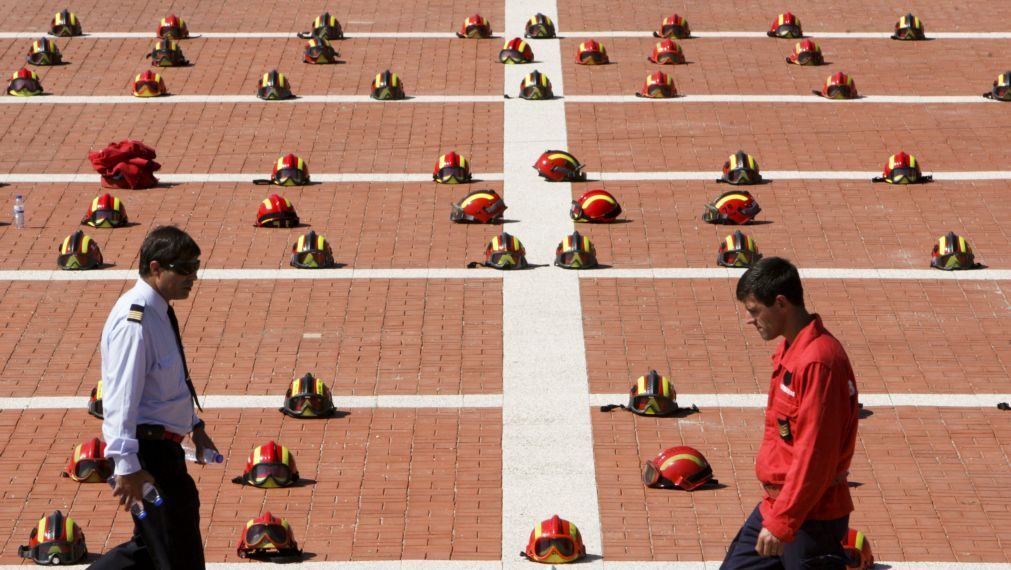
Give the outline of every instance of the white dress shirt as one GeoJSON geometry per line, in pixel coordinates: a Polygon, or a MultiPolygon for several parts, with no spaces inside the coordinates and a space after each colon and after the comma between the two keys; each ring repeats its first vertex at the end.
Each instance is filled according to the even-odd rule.
{"type": "Polygon", "coordinates": [[[101,339],[103,394],[103,434],[106,444],[106,456],[114,461],[116,475],[126,475],[140,470],[136,432],[137,424],[157,424],[176,434],[188,434],[198,421],[186,382],[182,358],[167,314],[168,304],[160,294],[141,278],[136,285],[117,300],[105,324],[101,339]],[[143,308],[141,313],[131,307],[135,305],[143,308]]]}

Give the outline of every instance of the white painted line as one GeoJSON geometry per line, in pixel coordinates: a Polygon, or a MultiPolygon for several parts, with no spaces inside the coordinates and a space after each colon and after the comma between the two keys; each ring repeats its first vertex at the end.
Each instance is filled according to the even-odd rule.
{"type": "MultiPolygon", "coordinates": [[[[357,32],[345,30],[345,41],[360,39],[458,39],[454,32],[357,32]]],[[[193,38],[184,41],[188,43],[201,39],[293,39],[298,37],[295,32],[200,32],[192,31],[193,38]]],[[[571,31],[559,30],[559,38],[652,38],[652,31],[571,31]]],[[[930,39],[989,40],[1011,39],[1011,32],[931,32],[927,34],[930,39]]],[[[817,32],[809,31],[807,37],[814,39],[889,39],[892,32],[817,32]]],[[[771,41],[764,31],[693,31],[691,39],[757,38],[771,41]]],[[[157,39],[152,32],[89,32],[73,40],[103,39],[157,39]]],[[[43,31],[0,32],[0,39],[36,39],[45,35],[43,31]]],[[[496,39],[505,38],[507,34],[498,34],[496,39]]],[[[58,37],[57,41],[69,41],[58,37]]],[[[518,30],[521,38],[523,30],[518,30]]],[[[545,43],[543,39],[537,43],[545,43]]]]}
{"type": "Polygon", "coordinates": [[[300,95],[296,93],[297,97],[293,99],[276,101],[266,101],[258,98],[254,95],[180,95],[172,94],[168,96],[147,98],[130,96],[94,96],[50,95],[31,97],[0,97],[0,104],[13,105],[68,105],[177,104],[269,104],[273,105],[298,104],[363,104],[368,103],[393,105],[419,103],[453,104],[492,103],[502,103],[505,99],[499,95],[408,95],[407,99],[396,101],[378,101],[366,95],[300,95]]]}
{"type": "MultiPolygon", "coordinates": [[[[722,175],[720,171],[676,171],[664,172],[588,172],[588,179],[606,181],[714,181],[722,175]]],[[[762,172],[763,177],[771,181],[784,180],[853,180],[871,182],[872,177],[881,176],[881,171],[783,171],[771,170],[762,172]]],[[[1011,171],[962,171],[942,172],[927,172],[937,181],[971,181],[994,180],[1011,180],[1011,171]]]]}
{"type": "MultiPolygon", "coordinates": [[[[325,269],[311,270],[289,269],[201,269],[197,277],[202,280],[266,280],[275,281],[355,279],[502,279],[502,272],[479,269],[427,268],[425,269],[325,269]]],[[[26,270],[0,271],[0,282],[5,281],[112,281],[135,280],[138,276],[136,269],[122,270],[109,270],[88,271],[38,270],[26,270]]]]}
{"type": "MultiPolygon", "coordinates": [[[[652,38],[652,31],[558,31],[557,34],[562,38],[652,38]]],[[[930,32],[927,36],[931,39],[988,40],[1001,39],[1011,39],[1011,32],[930,32]]],[[[891,32],[816,32],[808,31],[806,37],[817,40],[826,39],[890,39],[891,32]]],[[[759,38],[765,40],[774,41],[763,31],[698,31],[692,30],[692,39],[759,38]]]]}
{"type": "MultiPolygon", "coordinates": [[[[589,554],[601,555],[602,545],[593,445],[579,283],[577,274],[551,266],[525,272],[508,272],[503,282],[502,537],[503,568],[530,568],[532,564],[516,554],[524,549],[533,525],[556,514],[576,524],[589,554]]],[[[571,185],[546,183],[531,167],[545,149],[567,149],[565,106],[562,100],[532,102],[514,99],[504,101],[504,192],[509,205],[508,217],[520,221],[501,228],[520,238],[525,247],[530,264],[552,264],[555,247],[574,227],[568,216],[571,199],[571,185]]],[[[557,21],[557,0],[511,0],[505,3],[505,36],[523,36],[525,21],[538,11],[557,21]]],[[[534,67],[552,79],[554,93],[564,95],[560,41],[531,42],[538,63],[534,67]]],[[[503,66],[506,91],[514,96],[530,66],[503,66]]],[[[599,559],[586,566],[601,567],[599,559]]]]}
{"type": "MultiPolygon", "coordinates": [[[[432,176],[426,173],[314,173],[310,176],[313,182],[322,183],[389,183],[412,182],[432,182],[432,176]]],[[[255,179],[269,178],[269,172],[253,173],[164,173],[158,172],[157,176],[161,182],[174,184],[187,183],[251,183],[255,179]]],[[[88,173],[49,174],[45,173],[11,173],[0,175],[0,183],[10,184],[15,183],[56,183],[97,184],[101,182],[98,174],[88,173]]],[[[474,172],[475,178],[480,180],[474,184],[485,182],[500,181],[504,178],[502,173],[486,173],[474,172]]]]}
{"type": "MultiPolygon", "coordinates": [[[[920,407],[959,408],[995,408],[998,402],[1011,401],[1011,394],[915,394],[861,393],[858,400],[867,408],[920,407]]],[[[762,393],[722,394],[688,394],[678,393],[677,401],[680,406],[689,407],[694,404],[703,410],[707,408],[741,408],[748,409],[757,408],[764,409],[769,395],[762,393]]],[[[602,406],[612,404],[628,404],[628,392],[621,393],[599,393],[590,395],[591,406],[602,406]]],[[[633,384],[635,379],[629,378],[629,385],[633,384]]]]}
{"type": "Polygon", "coordinates": [[[565,97],[565,102],[572,104],[603,104],[626,103],[657,104],[719,103],[777,103],[822,104],[967,104],[980,103],[985,104],[998,103],[978,95],[943,96],[865,95],[853,100],[831,100],[812,94],[799,95],[781,94],[762,95],[758,94],[686,94],[675,98],[665,99],[644,98],[633,95],[570,95],[565,97]]]}
{"type": "MultiPolygon", "coordinates": [[[[338,269],[316,270],[282,269],[200,269],[199,279],[208,281],[225,280],[258,280],[275,281],[356,279],[524,279],[536,274],[552,274],[548,279],[582,278],[589,279],[737,279],[745,270],[719,267],[705,268],[602,269],[579,272],[570,272],[552,267],[539,267],[520,272],[510,273],[487,269],[438,268],[412,269],[338,269]]],[[[988,269],[952,272],[922,269],[800,268],[802,277],[809,279],[957,281],[1011,281],[1011,270],[988,269]]],[[[0,270],[0,281],[113,281],[136,280],[137,274],[135,269],[108,269],[88,271],[37,270],[0,270]]],[[[531,251],[526,237],[538,237],[534,229],[518,231],[519,223],[508,227],[490,229],[489,240],[495,231],[503,229],[521,238],[531,256],[527,259],[539,259],[538,263],[551,264],[554,248],[566,232],[546,234],[544,239],[555,241],[549,250],[531,251]]],[[[510,213],[514,209],[510,201],[510,213]]]]}
{"type": "MultiPolygon", "coordinates": [[[[9,105],[104,105],[145,104],[155,105],[176,104],[381,104],[393,105],[417,103],[424,104],[501,104],[507,100],[497,95],[417,95],[401,101],[379,101],[365,95],[300,95],[294,99],[279,101],[264,101],[253,95],[171,95],[162,97],[144,98],[129,96],[46,95],[35,97],[0,97],[0,104],[9,105]]],[[[811,94],[800,95],[782,94],[689,94],[669,99],[640,98],[633,95],[572,95],[564,97],[564,104],[600,104],[633,103],[647,104],[738,103],[781,104],[786,103],[847,105],[856,104],[1000,104],[978,95],[936,96],[890,95],[866,95],[854,100],[830,100],[811,94]]],[[[506,83],[507,91],[518,90],[519,81],[506,83]]],[[[544,50],[555,43],[544,43],[539,49],[544,50]]],[[[529,105],[546,106],[548,102],[536,102],[529,105]]],[[[545,63],[536,65],[544,72],[545,63]]],[[[550,77],[561,78],[560,73],[550,77]]],[[[552,79],[554,88],[558,79],[552,79]]]]}
{"type": "MultiPolygon", "coordinates": [[[[591,181],[705,181],[718,179],[720,171],[641,171],[637,172],[587,172],[591,181]]],[[[322,183],[378,183],[431,182],[431,175],[426,173],[317,173],[312,175],[312,181],[322,183]]],[[[763,171],[763,176],[770,181],[783,180],[853,180],[870,182],[873,177],[880,175],[880,171],[772,171],[763,171]]],[[[253,179],[268,178],[268,173],[159,173],[158,178],[165,183],[251,183],[253,179]]],[[[0,175],[0,183],[8,184],[21,183],[41,184],[46,183],[97,184],[101,181],[97,174],[85,173],[52,174],[48,173],[10,173],[0,175]]],[[[1011,180],[1011,171],[930,171],[935,181],[966,181],[1011,180]]],[[[503,181],[505,175],[500,172],[487,173],[475,173],[478,183],[503,181]]]]}
{"type": "MultiPolygon", "coordinates": [[[[350,408],[448,408],[452,409],[485,408],[500,408],[502,404],[502,396],[498,394],[460,394],[455,395],[393,395],[371,396],[334,396],[333,400],[337,409],[350,408]]],[[[209,395],[200,397],[201,404],[207,409],[273,409],[283,405],[283,393],[270,396],[231,395],[209,395]]],[[[87,409],[88,397],[60,397],[38,396],[19,398],[0,398],[0,410],[49,409],[87,409]]]]}
{"type": "MultiPolygon", "coordinates": [[[[962,281],[1002,281],[1011,280],[1011,270],[984,269],[969,271],[954,271],[950,272],[931,269],[857,269],[835,268],[800,268],[800,275],[807,279],[885,280],[962,281]]],[[[744,269],[714,267],[706,268],[608,269],[582,272],[579,276],[585,279],[601,278],[611,279],[737,279],[743,273],[744,269]]]]}

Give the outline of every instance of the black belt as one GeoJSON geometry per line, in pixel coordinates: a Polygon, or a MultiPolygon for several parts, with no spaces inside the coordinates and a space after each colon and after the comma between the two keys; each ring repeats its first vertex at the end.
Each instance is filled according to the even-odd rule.
{"type": "Polygon", "coordinates": [[[143,440],[159,441],[164,440],[172,441],[176,443],[182,443],[184,436],[167,430],[164,426],[149,424],[138,424],[136,432],[137,438],[143,440]]]}

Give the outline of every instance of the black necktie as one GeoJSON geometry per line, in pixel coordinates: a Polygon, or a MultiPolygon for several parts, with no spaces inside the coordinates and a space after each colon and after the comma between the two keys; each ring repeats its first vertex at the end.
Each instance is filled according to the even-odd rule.
{"type": "Polygon", "coordinates": [[[185,353],[182,342],[179,324],[173,308],[169,304],[167,312],[175,337],[178,348],[182,359],[186,384],[191,395],[192,399],[198,410],[203,411],[199,403],[196,392],[190,377],[186,360],[185,353]]]}

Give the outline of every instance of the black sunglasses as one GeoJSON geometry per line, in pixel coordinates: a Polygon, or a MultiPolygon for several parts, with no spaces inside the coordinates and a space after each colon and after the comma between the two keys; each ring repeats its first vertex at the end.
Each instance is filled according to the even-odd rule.
{"type": "Polygon", "coordinates": [[[196,259],[195,261],[190,261],[171,263],[165,265],[166,268],[182,276],[187,276],[195,274],[199,269],[201,261],[196,259]]]}

